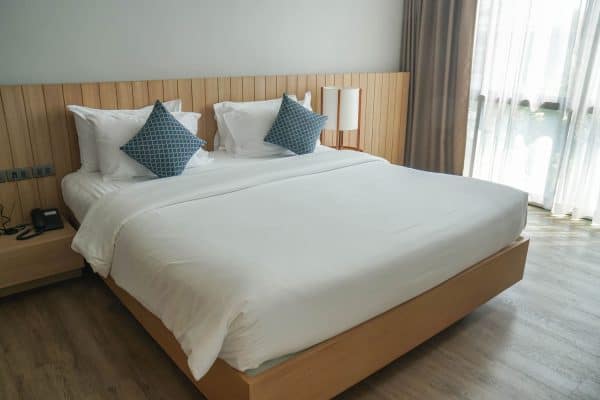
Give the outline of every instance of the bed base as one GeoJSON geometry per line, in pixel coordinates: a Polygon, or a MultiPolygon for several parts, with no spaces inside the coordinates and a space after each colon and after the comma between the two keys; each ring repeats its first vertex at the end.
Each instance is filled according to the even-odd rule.
{"type": "Polygon", "coordinates": [[[210,400],[279,400],[328,399],[350,387],[388,364],[465,316],[479,306],[522,279],[529,242],[528,238],[520,238],[509,246],[426,292],[374,318],[298,354],[284,362],[255,376],[250,376],[234,369],[219,358],[202,379],[195,381],[187,365],[187,359],[175,338],[162,322],[125,291],[116,285],[111,278],[106,279],[106,283],[122,302],[201,392],[210,400]]]}

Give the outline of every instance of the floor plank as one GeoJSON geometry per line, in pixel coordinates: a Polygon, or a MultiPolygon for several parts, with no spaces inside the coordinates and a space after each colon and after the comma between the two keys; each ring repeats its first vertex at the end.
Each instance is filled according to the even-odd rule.
{"type": "MultiPolygon", "coordinates": [[[[337,400],[457,399],[600,399],[600,228],[590,226],[589,222],[554,218],[542,209],[530,208],[526,234],[532,238],[524,280],[446,330],[372,376],[340,395],[337,400]]],[[[0,399],[202,399],[202,397],[98,278],[88,273],[81,278],[5,298],[0,300],[0,399]]]]}

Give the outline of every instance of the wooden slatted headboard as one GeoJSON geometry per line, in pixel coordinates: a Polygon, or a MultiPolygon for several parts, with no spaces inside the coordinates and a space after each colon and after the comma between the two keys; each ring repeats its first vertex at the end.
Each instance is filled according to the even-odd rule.
{"type": "MultiPolygon", "coordinates": [[[[71,104],[83,105],[96,108],[136,108],[151,104],[156,98],[164,101],[179,98],[183,99],[183,111],[202,112],[198,135],[208,141],[211,149],[216,128],[212,107],[214,103],[227,100],[238,101],[260,100],[278,97],[284,92],[301,96],[309,89],[312,93],[312,108],[320,111],[320,87],[328,85],[361,87],[363,91],[361,110],[361,147],[367,152],[384,157],[393,162],[402,164],[403,160],[408,90],[408,73],[359,73],[229,77],[150,81],[0,86],[0,170],[31,167],[39,165],[53,165],[56,175],[0,184],[0,201],[12,215],[11,224],[27,221],[30,209],[38,207],[66,209],[61,197],[60,182],[64,176],[80,167],[79,152],[73,117],[64,106],[71,104]]],[[[334,132],[325,132],[323,144],[334,145],[334,132]]],[[[352,145],[356,135],[349,135],[347,143],[352,145]]]]}

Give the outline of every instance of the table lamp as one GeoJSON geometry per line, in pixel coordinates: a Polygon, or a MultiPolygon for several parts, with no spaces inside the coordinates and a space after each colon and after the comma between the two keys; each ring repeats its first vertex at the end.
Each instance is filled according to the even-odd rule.
{"type": "Polygon", "coordinates": [[[321,114],[329,117],[323,130],[332,130],[336,131],[336,149],[352,149],[362,151],[360,148],[360,122],[361,88],[341,88],[333,86],[321,87],[321,114]],[[356,147],[348,146],[344,146],[343,140],[345,131],[352,131],[357,130],[357,143],[356,147]]]}

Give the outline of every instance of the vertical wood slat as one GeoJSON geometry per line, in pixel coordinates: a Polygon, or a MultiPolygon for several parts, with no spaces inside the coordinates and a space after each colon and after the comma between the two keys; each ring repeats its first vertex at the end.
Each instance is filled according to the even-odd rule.
{"type": "MultiPolygon", "coordinates": [[[[13,161],[14,167],[29,167],[33,165],[33,156],[25,108],[21,86],[5,86],[0,89],[0,94],[2,98],[5,113],[5,117],[13,161]]],[[[22,214],[23,221],[29,221],[29,211],[40,206],[41,204],[37,183],[33,180],[25,180],[17,182],[22,214]]]]}
{"type": "Polygon", "coordinates": [[[373,134],[373,117],[375,106],[375,84],[376,78],[375,73],[367,73],[367,83],[365,115],[364,143],[363,148],[365,152],[371,152],[371,142],[373,134]]]}
{"type": "Polygon", "coordinates": [[[274,97],[272,98],[281,97],[287,90],[287,77],[284,75],[279,75],[277,76],[276,77],[276,93],[274,97]]]}
{"type": "Polygon", "coordinates": [[[99,91],[99,87],[97,83],[86,83],[82,84],[81,83],[82,102],[84,106],[94,108],[101,108],[100,95],[99,91]]]}
{"type": "Polygon", "coordinates": [[[98,85],[99,89],[100,108],[107,109],[117,109],[117,94],[116,87],[115,83],[109,82],[103,82],[98,85]]]}
{"type": "MultiPolygon", "coordinates": [[[[43,90],[41,85],[24,85],[22,88],[26,117],[30,137],[33,160],[33,165],[53,165],[53,157],[44,96],[43,90]]],[[[61,203],[55,176],[48,176],[36,180],[40,198],[40,203],[43,208],[48,208],[59,207],[61,203]]]]}
{"type": "Polygon", "coordinates": [[[386,135],[388,107],[389,98],[388,94],[389,86],[389,73],[382,73],[381,90],[381,94],[379,118],[379,123],[377,133],[377,147],[373,149],[378,156],[385,157],[385,145],[386,135]]]}
{"type": "Polygon", "coordinates": [[[383,73],[375,73],[375,83],[374,106],[372,131],[371,146],[371,153],[378,156],[379,144],[379,137],[381,134],[380,128],[381,112],[382,89],[383,79],[383,73]]]}
{"type": "Polygon", "coordinates": [[[137,81],[132,83],[133,105],[134,108],[140,108],[150,104],[149,95],[148,85],[147,81],[137,81]]]}
{"type": "Polygon", "coordinates": [[[133,93],[132,82],[117,82],[116,86],[117,108],[122,109],[134,109],[134,102],[133,93]]]}
{"type": "Polygon", "coordinates": [[[243,101],[254,101],[255,99],[255,91],[254,87],[255,81],[253,77],[252,77],[247,76],[242,78],[242,97],[243,101]]]}
{"type": "Polygon", "coordinates": [[[31,218],[30,217],[30,211],[35,208],[39,208],[41,204],[38,188],[35,181],[29,180],[27,181],[21,181],[17,182],[17,186],[21,205],[22,213],[22,221],[18,222],[29,222],[31,218]]]}
{"type": "Polygon", "coordinates": [[[242,78],[240,77],[233,77],[231,78],[230,79],[230,97],[231,101],[240,102],[243,100],[243,85],[242,78]]]}
{"type": "Polygon", "coordinates": [[[266,98],[266,78],[263,76],[258,76],[254,78],[254,99],[258,101],[259,100],[265,100],[266,98]]]}
{"type": "Polygon", "coordinates": [[[365,125],[366,127],[365,121],[366,117],[367,97],[367,73],[359,73],[359,87],[361,88],[360,121],[360,129],[361,133],[360,140],[359,145],[358,143],[360,149],[364,149],[365,143],[365,125]]]}
{"type": "Polygon", "coordinates": [[[394,130],[394,124],[396,105],[396,96],[397,74],[393,74],[389,74],[389,84],[387,89],[388,93],[388,102],[387,123],[384,146],[383,151],[385,158],[391,161],[393,160],[392,158],[393,148],[392,150],[393,137],[396,136],[394,130]]]}
{"type": "MultiPolygon", "coordinates": [[[[343,137],[343,145],[350,146],[356,146],[355,143],[356,135],[355,131],[347,131],[349,132],[344,132],[343,137]]],[[[340,86],[341,88],[345,88],[352,87],[352,75],[349,73],[345,73],[343,74],[342,75],[342,82],[340,86]]]]}
{"type": "Polygon", "coordinates": [[[221,77],[217,79],[218,89],[218,101],[221,102],[226,101],[230,101],[231,99],[231,89],[230,78],[225,77],[221,77]]]}
{"type": "Polygon", "coordinates": [[[163,82],[159,80],[152,80],[154,81],[149,81],[147,82],[148,92],[148,99],[150,104],[152,104],[157,100],[164,101],[163,90],[163,82]]]}
{"type": "Polygon", "coordinates": [[[44,85],[44,95],[53,157],[53,163],[55,168],[56,184],[58,193],[60,200],[60,205],[63,212],[66,210],[62,199],[62,192],[60,186],[63,177],[73,170],[79,167],[79,165],[74,165],[72,159],[72,152],[67,125],[63,92],[61,85],[44,85]]]}
{"type": "Polygon", "coordinates": [[[351,87],[352,85],[352,74],[350,73],[344,73],[343,76],[343,87],[351,87]]]}
{"type": "Polygon", "coordinates": [[[343,87],[344,85],[344,75],[342,74],[333,74],[333,85],[339,87],[343,87]]]}
{"type": "Polygon", "coordinates": [[[2,97],[7,128],[11,145],[11,151],[13,160],[15,167],[26,167],[32,165],[33,157],[29,134],[22,90],[20,86],[7,86],[0,89],[0,94],[2,97]]]}
{"type": "Polygon", "coordinates": [[[267,76],[266,79],[266,99],[272,99],[278,97],[277,90],[277,80],[276,76],[267,76]]]}
{"type": "Polygon", "coordinates": [[[0,169],[6,169],[14,167],[12,154],[10,146],[10,142],[5,118],[4,107],[0,89],[0,169]]]}
{"type": "Polygon", "coordinates": [[[198,132],[197,136],[209,142],[206,132],[206,122],[208,115],[205,109],[206,104],[205,97],[205,90],[204,79],[193,79],[191,82],[192,110],[193,112],[197,112],[201,114],[201,117],[199,123],[198,132]]]}
{"type": "MultiPolygon", "coordinates": [[[[331,130],[325,130],[323,136],[323,144],[329,146],[335,146],[336,142],[335,141],[335,132],[331,130]]],[[[335,75],[333,74],[326,74],[325,77],[325,86],[334,86],[335,84],[335,75]]]]}
{"type": "MultiPolygon", "coordinates": [[[[18,187],[16,182],[8,182],[0,185],[0,202],[5,208],[3,213],[11,219],[10,224],[20,223],[24,220],[23,215],[18,187]]],[[[6,123],[2,97],[0,94],[0,169],[9,169],[14,167],[13,159],[7,126],[6,123]]]]}
{"type": "Polygon", "coordinates": [[[408,105],[409,81],[409,73],[400,73],[397,78],[401,84],[397,85],[396,89],[397,93],[397,100],[398,104],[397,115],[398,121],[396,127],[396,133],[395,138],[397,141],[395,146],[394,144],[394,150],[396,153],[393,158],[393,162],[403,165],[405,159],[404,155],[405,149],[406,129],[408,105]]]}
{"type": "Polygon", "coordinates": [[[21,204],[19,190],[18,186],[16,182],[7,182],[0,185],[0,202],[4,207],[4,215],[11,219],[8,221],[7,226],[23,223],[25,221],[24,214],[21,204]]]}
{"type": "MultiPolygon", "coordinates": [[[[184,110],[203,113],[197,134],[209,142],[206,148],[211,149],[216,126],[212,104],[229,100],[246,101],[279,98],[283,92],[294,93],[301,99],[307,90],[311,90],[313,110],[320,112],[320,86],[331,85],[361,87],[363,91],[361,102],[361,148],[399,163],[403,162],[407,103],[408,73],[349,73],[343,74],[313,74],[222,78],[188,79],[158,81],[112,82],[54,85],[7,86],[0,88],[0,170],[49,163],[55,166],[55,177],[0,184],[0,201],[8,208],[14,208],[14,223],[28,218],[29,210],[35,206],[59,204],[64,207],[60,194],[60,181],[65,174],[78,168],[80,164],[76,132],[72,114],[64,109],[67,104],[78,104],[96,108],[138,108],[152,104],[155,99],[166,100],[181,97],[184,110]]],[[[335,145],[335,135],[331,131],[323,144],[335,145]]],[[[346,136],[346,144],[355,146],[355,135],[346,136]]]]}
{"type": "Polygon", "coordinates": [[[288,75],[286,79],[286,91],[288,95],[294,95],[301,96],[301,95],[297,93],[297,76],[295,75],[288,75]]]}
{"type": "Polygon", "coordinates": [[[178,98],[178,93],[177,80],[163,80],[163,94],[162,101],[167,101],[174,100],[178,98]]]}
{"type": "Polygon", "coordinates": [[[391,161],[394,163],[398,163],[398,157],[400,144],[399,141],[399,137],[402,136],[402,132],[400,132],[400,118],[401,120],[400,112],[402,108],[402,99],[397,97],[401,94],[403,81],[401,74],[394,74],[395,84],[394,90],[394,94],[396,97],[394,102],[393,121],[392,130],[394,133],[392,138],[391,147],[391,161]]]}
{"type": "MultiPolygon", "coordinates": [[[[65,110],[66,121],[71,154],[71,161],[73,169],[78,169],[81,165],[79,147],[75,123],[72,113],[65,110]]],[[[75,84],[64,84],[62,87],[65,106],[83,104],[82,89],[81,85],[75,84]]]]}
{"type": "Polygon", "coordinates": [[[378,155],[379,146],[380,124],[380,112],[376,112],[377,110],[381,110],[381,105],[382,91],[381,89],[383,78],[381,73],[376,73],[375,78],[375,89],[374,106],[373,121],[372,129],[371,146],[371,154],[378,155]]]}

